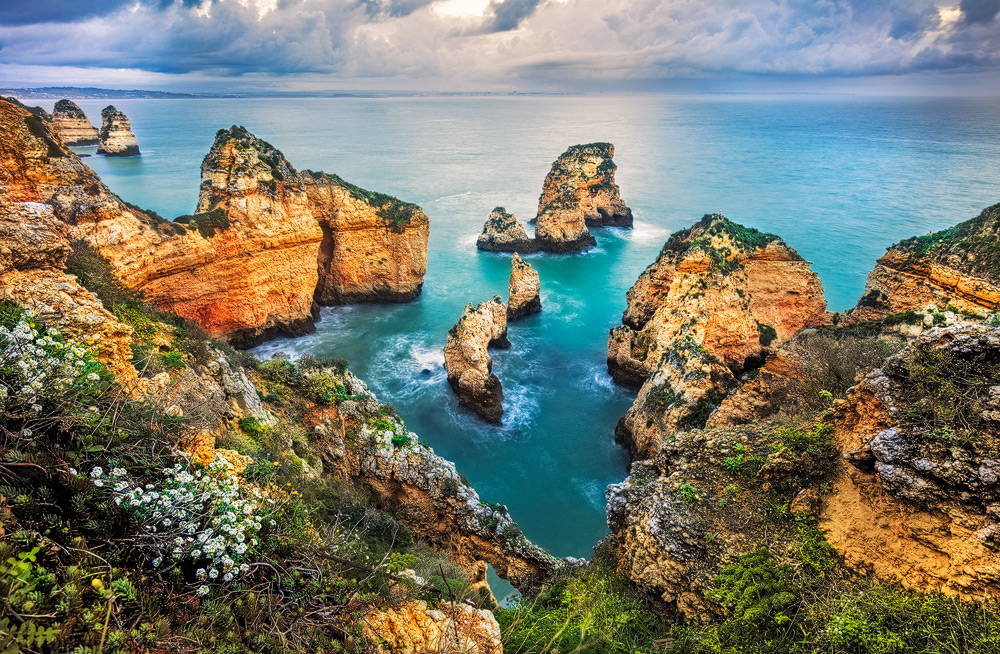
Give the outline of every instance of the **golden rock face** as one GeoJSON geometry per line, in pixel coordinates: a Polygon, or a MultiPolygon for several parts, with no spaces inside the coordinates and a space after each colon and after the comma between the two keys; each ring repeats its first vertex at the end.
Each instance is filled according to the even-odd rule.
{"type": "Polygon", "coordinates": [[[277,333],[297,334],[312,330],[317,301],[324,304],[365,301],[406,301],[419,294],[425,270],[429,220],[418,207],[390,225],[377,201],[381,194],[370,194],[376,204],[350,194],[348,185],[298,174],[277,150],[241,128],[220,131],[202,166],[202,182],[197,213],[173,223],[121,201],[54,134],[48,122],[11,103],[0,100],[0,162],[10,174],[4,185],[4,200],[49,204],[66,240],[86,242],[102,254],[127,286],[142,291],[151,303],[194,321],[214,336],[227,338],[237,345],[249,346],[277,333]]]}

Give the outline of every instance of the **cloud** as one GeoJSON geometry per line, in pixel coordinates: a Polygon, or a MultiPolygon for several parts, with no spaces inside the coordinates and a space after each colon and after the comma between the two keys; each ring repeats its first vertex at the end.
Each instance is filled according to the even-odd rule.
{"type": "Polygon", "coordinates": [[[250,79],[325,79],[329,87],[341,80],[377,79],[394,86],[542,86],[607,81],[748,76],[795,77],[902,75],[931,71],[994,72],[1000,70],[1000,31],[995,23],[1000,0],[962,0],[958,7],[939,6],[936,0],[716,0],[710,3],[693,0],[490,0],[481,16],[449,16],[434,10],[436,0],[63,0],[6,0],[0,9],[0,64],[132,70],[174,75],[250,79]]]}

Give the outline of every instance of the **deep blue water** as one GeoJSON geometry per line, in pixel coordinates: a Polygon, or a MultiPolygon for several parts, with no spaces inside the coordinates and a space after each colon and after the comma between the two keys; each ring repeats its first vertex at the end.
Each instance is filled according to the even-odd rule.
{"type": "MultiPolygon", "coordinates": [[[[193,211],[197,196],[200,163],[218,128],[240,123],[282,150],[295,167],[333,171],[352,182],[422,204],[431,221],[428,270],[423,295],[411,304],[324,309],[317,334],[267,343],[258,352],[344,356],[384,401],[392,402],[411,428],[469,477],[484,499],[506,503],[528,537],[559,555],[585,556],[605,533],[603,489],[626,476],[626,454],[613,443],[613,426],[630,404],[633,393],[613,386],[605,370],[607,330],[619,321],[627,288],[656,255],[669,233],[717,210],[738,222],[782,235],[821,275],[832,310],[853,306],[876,259],[894,241],[966,220],[1000,198],[1000,103],[987,99],[899,99],[836,97],[571,97],[189,100],[116,100],[131,120],[144,156],[137,159],[90,158],[85,160],[122,198],[170,217],[193,211]],[[541,273],[543,313],[510,325],[511,350],[495,352],[495,371],[505,386],[507,417],[504,427],[487,426],[460,408],[443,375],[441,347],[464,305],[506,294],[509,258],[476,252],[474,241],[492,207],[502,205],[525,221],[533,217],[543,180],[553,159],[571,144],[602,140],[614,142],[621,194],[636,214],[636,229],[597,231],[598,249],[576,256],[532,255],[528,259],[541,273]]],[[[93,121],[105,102],[78,101],[93,121]]]]}

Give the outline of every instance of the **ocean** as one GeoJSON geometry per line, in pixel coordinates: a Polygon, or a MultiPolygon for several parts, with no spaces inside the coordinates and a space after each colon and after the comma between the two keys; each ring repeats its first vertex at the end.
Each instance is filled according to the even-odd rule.
{"type": "MultiPolygon", "coordinates": [[[[1000,104],[993,99],[874,98],[839,96],[638,96],[403,97],[399,98],[127,100],[113,102],[130,117],[143,156],[132,159],[91,157],[84,160],[122,198],[169,218],[195,210],[202,162],[217,129],[240,123],[281,150],[296,168],[335,172],[347,181],[421,204],[432,223],[423,295],[409,304],[324,308],[315,335],[271,340],[254,351],[263,357],[277,352],[345,357],[382,400],[393,404],[410,428],[463,472],[485,500],[506,504],[528,538],[562,556],[586,556],[606,532],[603,490],[626,476],[627,454],[613,442],[614,426],[633,400],[635,392],[612,384],[605,366],[607,330],[620,322],[627,289],[654,258],[671,232],[690,225],[706,213],[721,212],[734,221],[781,235],[821,276],[831,311],[853,307],[876,260],[895,241],[965,221],[1000,199],[1000,104]],[[614,142],[622,197],[635,213],[635,229],[594,230],[599,246],[583,255],[527,255],[540,274],[543,312],[510,325],[511,349],[494,351],[494,370],[504,385],[506,414],[503,426],[487,425],[459,406],[444,376],[442,346],[465,305],[501,295],[506,302],[509,256],[477,252],[474,242],[492,208],[502,205],[525,223],[533,217],[544,178],[552,162],[569,145],[595,141],[614,142]]],[[[80,100],[79,104],[98,126],[103,101],[80,100]]]]}

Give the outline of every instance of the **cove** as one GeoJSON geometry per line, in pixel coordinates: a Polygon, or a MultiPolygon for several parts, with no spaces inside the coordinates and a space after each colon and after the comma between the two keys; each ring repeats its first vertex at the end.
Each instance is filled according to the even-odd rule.
{"type": "MultiPolygon", "coordinates": [[[[613,429],[635,394],[612,384],[605,368],[607,330],[619,322],[626,290],[653,259],[671,231],[690,225],[705,213],[719,211],[737,222],[778,234],[815,265],[833,311],[853,305],[876,258],[896,240],[952,225],[997,200],[996,182],[1000,177],[1000,110],[990,100],[781,97],[677,97],[651,96],[576,96],[193,100],[116,100],[130,118],[144,156],[136,159],[85,159],[121,198],[171,217],[192,211],[197,195],[200,163],[218,128],[240,123],[278,148],[297,166],[335,172],[351,182],[421,204],[432,222],[424,293],[410,304],[324,308],[317,333],[296,339],[278,338],[254,350],[263,357],[277,352],[345,357],[382,400],[393,403],[412,431],[457,465],[486,500],[506,504],[528,537],[559,556],[585,556],[604,533],[604,487],[625,477],[627,456],[612,440],[613,429]],[[475,239],[493,206],[503,205],[523,222],[533,218],[542,182],[553,159],[569,145],[599,140],[614,142],[622,197],[636,214],[635,230],[594,230],[599,246],[581,255],[530,255],[526,258],[541,274],[543,312],[510,325],[511,350],[492,352],[506,395],[505,425],[492,427],[460,408],[444,377],[441,348],[464,306],[506,293],[510,257],[476,252],[475,239]]],[[[99,115],[101,101],[79,101],[88,115],[99,115]]]]}

